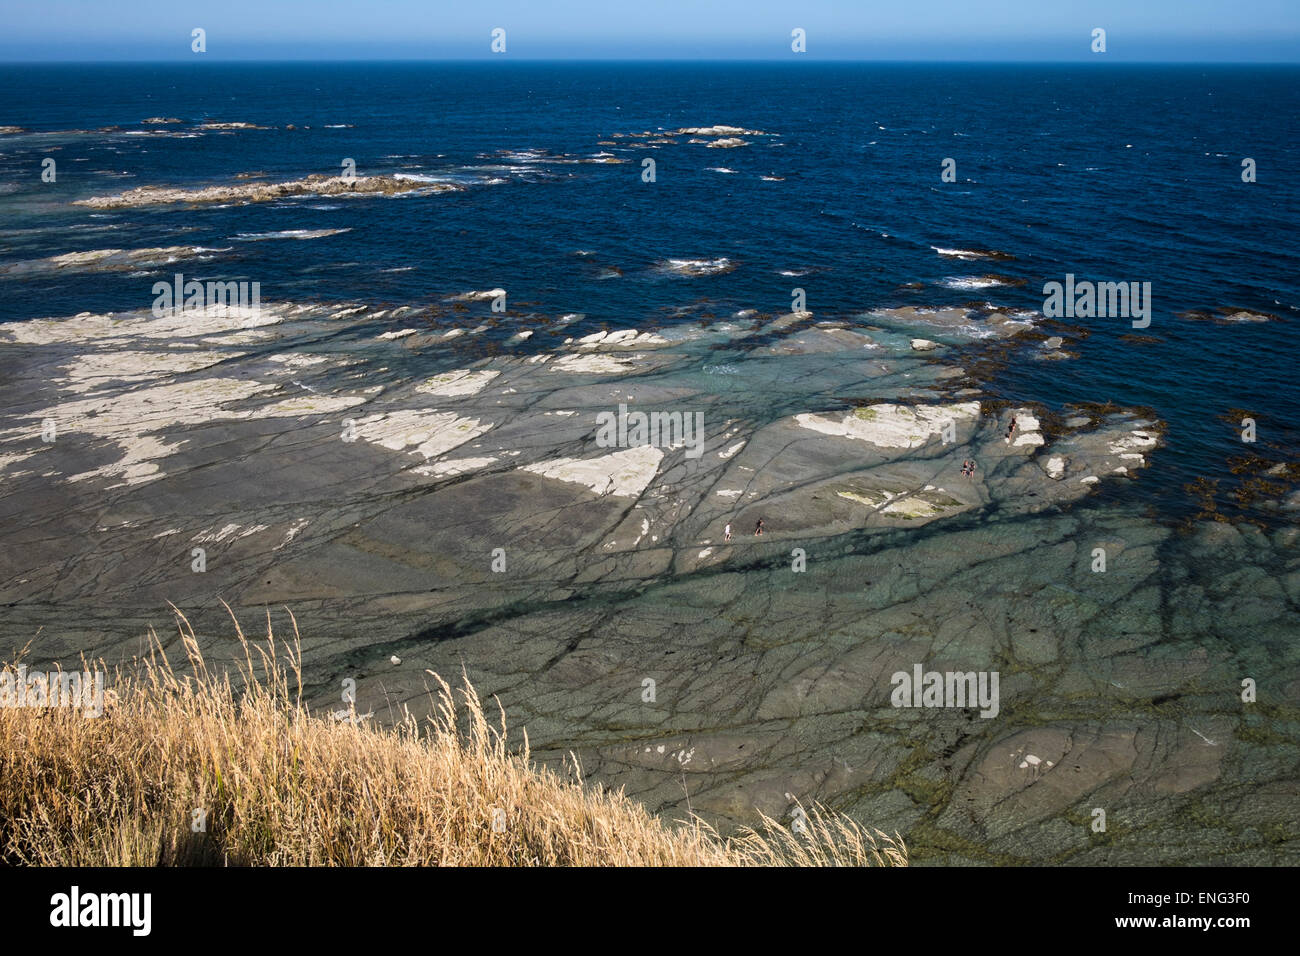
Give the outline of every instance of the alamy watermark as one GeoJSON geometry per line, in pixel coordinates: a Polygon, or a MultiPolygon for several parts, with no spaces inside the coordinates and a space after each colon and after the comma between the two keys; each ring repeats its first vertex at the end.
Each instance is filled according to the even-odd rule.
{"type": "Polygon", "coordinates": [[[0,707],[21,708],[44,708],[53,707],[84,708],[86,717],[100,717],[104,714],[105,676],[102,671],[55,671],[51,672],[29,671],[25,665],[20,665],[15,669],[5,668],[0,674],[0,707]]]}
{"type": "Polygon", "coordinates": [[[603,411],[597,414],[596,444],[601,448],[616,447],[625,448],[649,445],[659,448],[685,446],[687,458],[698,458],[703,454],[704,438],[704,412],[629,412],[626,404],[619,404],[617,412],[603,411]]]}
{"type": "Polygon", "coordinates": [[[1049,281],[1042,287],[1045,298],[1043,313],[1046,318],[1107,317],[1131,318],[1133,328],[1145,328],[1150,325],[1151,307],[1151,282],[1094,282],[1087,280],[1076,281],[1074,274],[1066,274],[1065,282],[1049,281]]]}
{"type": "Polygon", "coordinates": [[[172,284],[161,280],[152,286],[152,293],[155,297],[152,307],[152,313],[156,318],[174,317],[188,311],[226,310],[232,307],[249,310],[256,315],[260,310],[260,282],[237,281],[212,281],[186,280],[182,273],[176,273],[172,284]]]}
{"type": "Polygon", "coordinates": [[[130,928],[134,937],[150,936],[152,896],[149,892],[98,893],[81,891],[79,885],[73,885],[68,892],[55,894],[50,897],[51,912],[49,918],[50,925],[56,928],[107,927],[130,928]]]}
{"type": "Polygon", "coordinates": [[[950,672],[924,671],[922,664],[915,664],[911,674],[904,671],[895,672],[890,679],[895,688],[891,694],[891,704],[897,708],[911,707],[920,708],[962,708],[979,706],[981,718],[995,718],[999,711],[999,672],[950,672]]]}

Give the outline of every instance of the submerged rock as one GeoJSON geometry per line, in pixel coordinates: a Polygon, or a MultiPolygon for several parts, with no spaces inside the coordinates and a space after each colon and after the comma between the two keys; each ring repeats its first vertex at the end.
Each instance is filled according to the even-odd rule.
{"type": "Polygon", "coordinates": [[[1224,306],[1211,310],[1200,309],[1187,311],[1179,314],[1180,318],[1195,321],[1207,321],[1225,325],[1263,323],[1280,321],[1279,317],[1270,313],[1228,306],[1224,306]]]}
{"type": "Polygon", "coordinates": [[[89,272],[131,271],[171,264],[184,259],[205,258],[231,250],[191,246],[173,246],[133,249],[105,249],[68,253],[42,259],[0,264],[0,275],[23,275],[39,273],[84,271],[89,272]]]}

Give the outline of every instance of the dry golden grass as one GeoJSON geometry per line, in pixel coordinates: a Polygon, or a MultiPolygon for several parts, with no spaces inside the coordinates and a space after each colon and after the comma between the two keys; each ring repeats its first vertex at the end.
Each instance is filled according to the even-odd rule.
{"type": "Polygon", "coordinates": [[[761,826],[724,839],[702,822],[676,827],[661,821],[621,793],[588,786],[530,762],[526,737],[518,752],[507,748],[504,718],[493,726],[469,682],[457,692],[433,673],[432,714],[422,722],[408,714],[391,728],[311,714],[301,701],[299,641],[281,642],[268,631],[265,642],[250,643],[235,624],[245,654],[236,679],[205,666],[192,627],[177,613],[189,673],[178,674],[155,637],[148,658],[116,671],[105,714],[91,719],[75,708],[0,708],[0,859],[15,864],[90,866],[216,865],[307,865],[602,866],[907,865],[904,843],[815,806],[809,809],[806,833],[796,834],[764,816],[761,826]],[[206,831],[191,831],[193,809],[206,809],[206,831]]]}

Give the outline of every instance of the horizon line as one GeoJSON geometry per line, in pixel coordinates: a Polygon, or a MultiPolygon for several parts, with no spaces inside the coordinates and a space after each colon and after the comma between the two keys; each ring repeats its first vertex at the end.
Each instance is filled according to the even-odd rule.
{"type": "MultiPolygon", "coordinates": [[[[1005,65],[1073,66],[1097,61],[1093,58],[1059,59],[853,58],[849,57],[797,58],[789,56],[696,58],[685,56],[563,57],[482,55],[462,57],[331,57],[315,56],[293,57],[214,57],[206,54],[153,59],[137,58],[84,59],[66,58],[21,59],[0,57],[0,66],[34,65],[172,65],[184,63],[249,64],[290,64],[329,63],[384,64],[388,63],[435,64],[497,64],[518,63],[555,65],[636,63],[711,64],[765,64],[788,63],[799,66],[857,64],[902,65],[1005,65]]],[[[1232,60],[1114,59],[1109,62],[1125,66],[1300,66],[1299,58],[1292,60],[1232,60]]]]}

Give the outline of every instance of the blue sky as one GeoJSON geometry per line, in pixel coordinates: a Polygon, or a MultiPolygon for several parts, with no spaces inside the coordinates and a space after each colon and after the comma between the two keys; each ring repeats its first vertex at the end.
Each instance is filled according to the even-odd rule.
{"type": "Polygon", "coordinates": [[[195,26],[207,31],[207,59],[478,59],[490,57],[490,30],[506,29],[507,57],[514,59],[779,59],[792,57],[790,33],[797,26],[807,31],[807,59],[924,60],[1089,60],[1092,29],[1107,30],[1107,58],[1127,61],[1300,62],[1300,0],[848,0],[381,0],[0,0],[0,60],[159,60],[192,58],[190,35],[195,26]]]}

